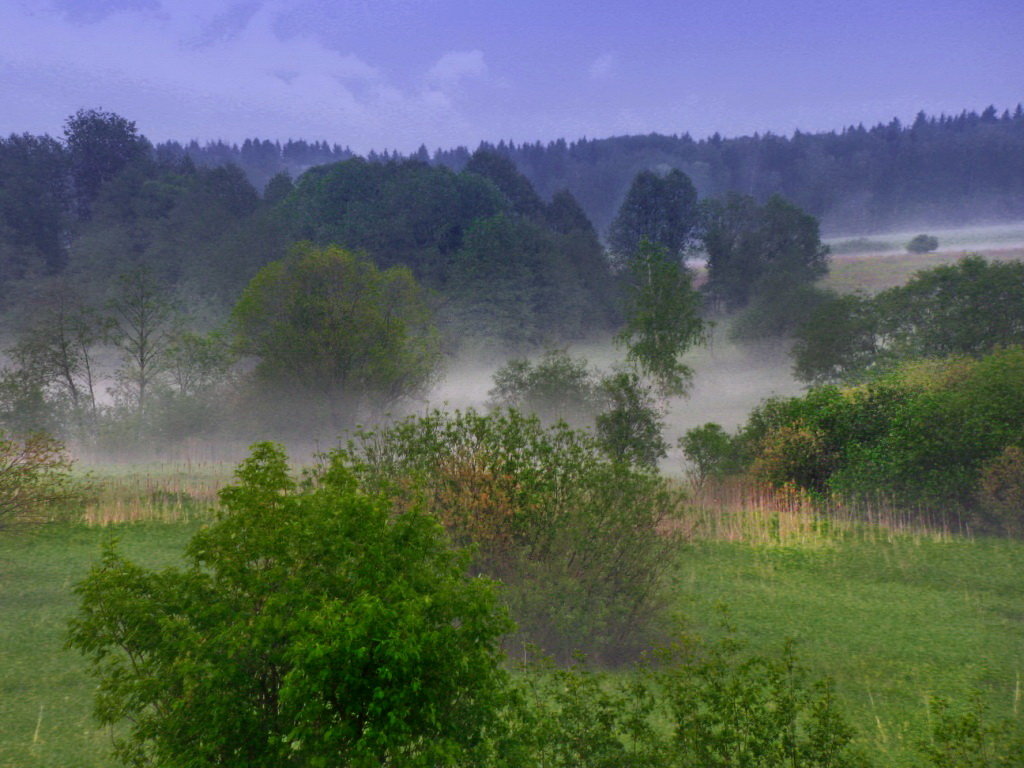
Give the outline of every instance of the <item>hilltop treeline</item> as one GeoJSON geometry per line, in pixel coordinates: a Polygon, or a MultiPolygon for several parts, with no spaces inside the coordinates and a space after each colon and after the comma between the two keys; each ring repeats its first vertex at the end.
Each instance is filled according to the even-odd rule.
{"type": "MultiPolygon", "coordinates": [[[[143,265],[161,285],[173,288],[190,303],[222,317],[260,267],[282,257],[293,243],[336,244],[367,253],[380,268],[403,265],[434,295],[437,312],[452,333],[523,345],[571,339],[608,329],[615,320],[613,277],[596,232],[572,196],[563,192],[543,201],[507,158],[481,149],[459,172],[408,158],[375,163],[356,157],[313,168],[295,182],[285,173],[273,176],[260,194],[236,164],[208,167],[150,144],[127,119],[108,113],[84,110],[68,120],[63,140],[26,134],[0,139],[0,291],[13,309],[29,287],[56,276],[68,278],[84,293],[103,294],[118,274],[143,265]]],[[[287,145],[294,157],[328,160],[345,153],[323,146],[287,145]]]]}
{"type": "MultiPolygon", "coordinates": [[[[678,168],[692,178],[702,197],[719,197],[733,191],[763,200],[778,193],[820,219],[825,230],[833,233],[877,231],[909,224],[958,224],[1024,217],[1024,112],[1019,104],[1013,112],[989,106],[980,113],[966,110],[955,116],[929,116],[922,112],[907,126],[896,119],[867,128],[862,124],[837,131],[780,136],[770,133],[730,138],[717,135],[697,141],[688,135],[641,135],[571,141],[481,144],[511,160],[545,198],[564,188],[572,193],[600,233],[605,234],[635,174],[649,168],[678,168]]],[[[156,149],[171,158],[189,156],[199,165],[238,164],[259,189],[280,170],[295,176],[314,164],[337,161],[352,156],[348,148],[300,141],[281,143],[251,138],[240,145],[167,142],[156,149]]],[[[465,147],[429,152],[423,146],[411,157],[458,171],[465,166],[473,152],[465,147]]],[[[385,151],[368,155],[370,161],[391,161],[402,156],[385,151]]]]}

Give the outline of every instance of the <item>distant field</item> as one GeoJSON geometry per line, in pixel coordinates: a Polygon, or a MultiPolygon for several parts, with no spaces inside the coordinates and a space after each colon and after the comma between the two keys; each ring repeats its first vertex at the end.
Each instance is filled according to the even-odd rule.
{"type": "Polygon", "coordinates": [[[872,293],[904,283],[918,271],[941,265],[954,263],[968,253],[979,253],[991,260],[1024,260],[1024,224],[948,230],[926,230],[939,239],[939,250],[925,254],[908,253],[904,246],[917,232],[901,232],[850,238],[840,238],[827,241],[833,249],[830,272],[823,282],[824,286],[843,292],[861,290],[872,293]]]}

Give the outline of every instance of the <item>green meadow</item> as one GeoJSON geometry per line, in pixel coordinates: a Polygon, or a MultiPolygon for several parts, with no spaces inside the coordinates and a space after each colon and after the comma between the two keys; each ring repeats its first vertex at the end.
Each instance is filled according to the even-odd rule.
{"type": "MultiPolygon", "coordinates": [[[[671,578],[672,609],[683,631],[712,639],[723,631],[723,620],[754,650],[773,652],[788,638],[796,639],[801,660],[815,676],[832,676],[864,750],[878,766],[915,766],[914,744],[928,737],[929,696],[938,694],[963,702],[975,691],[983,693],[994,715],[1007,716],[1019,709],[1024,658],[1024,591],[1021,587],[1022,542],[850,522],[827,524],[792,509],[788,515],[747,512],[744,520],[716,518],[695,511],[671,578]]],[[[50,766],[108,766],[109,733],[95,728],[90,715],[94,682],[86,675],[84,659],[63,649],[65,623],[77,605],[71,587],[86,574],[106,543],[114,539],[128,556],[151,569],[173,565],[204,515],[197,511],[167,523],[168,512],[153,506],[148,520],[110,524],[55,523],[33,530],[4,534],[0,547],[0,766],[23,768],[50,766]]]]}

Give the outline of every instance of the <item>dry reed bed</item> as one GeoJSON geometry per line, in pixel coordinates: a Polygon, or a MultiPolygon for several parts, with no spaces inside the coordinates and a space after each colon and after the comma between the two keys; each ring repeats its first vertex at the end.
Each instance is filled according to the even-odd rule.
{"type": "Polygon", "coordinates": [[[790,488],[776,489],[747,482],[710,483],[690,491],[687,510],[674,527],[687,539],[727,541],[761,545],[812,547],[828,545],[840,540],[892,541],[896,539],[947,541],[972,533],[955,518],[926,510],[900,509],[886,499],[850,502],[838,498],[820,499],[800,490],[790,488]]]}

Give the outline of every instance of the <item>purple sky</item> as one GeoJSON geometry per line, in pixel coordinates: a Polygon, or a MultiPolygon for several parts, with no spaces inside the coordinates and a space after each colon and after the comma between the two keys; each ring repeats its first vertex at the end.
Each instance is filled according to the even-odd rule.
{"type": "Polygon", "coordinates": [[[61,133],[63,120],[80,107],[101,107],[129,117],[151,139],[323,138],[357,150],[475,145],[482,139],[545,140],[647,132],[738,135],[755,131],[813,131],[914,116],[920,108],[930,113],[1013,106],[1024,99],[1024,3],[1020,0],[789,0],[753,0],[614,2],[601,0],[179,0],[0,0],[0,132],[61,133]]]}

